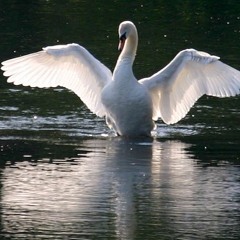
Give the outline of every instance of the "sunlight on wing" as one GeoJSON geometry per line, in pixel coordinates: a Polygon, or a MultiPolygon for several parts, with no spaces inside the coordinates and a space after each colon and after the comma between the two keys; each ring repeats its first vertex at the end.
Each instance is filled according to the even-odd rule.
{"type": "Polygon", "coordinates": [[[2,69],[4,71],[4,76],[9,77],[7,81],[13,83],[16,85],[20,85],[35,87],[46,88],[60,86],[68,88],[78,95],[91,111],[99,116],[105,116],[105,111],[100,98],[103,87],[112,79],[112,75],[111,71],[90,54],[86,49],[76,44],[69,44],[67,45],[60,45],[43,48],[43,51],[4,61],[2,69]]]}
{"type": "Polygon", "coordinates": [[[203,52],[199,52],[193,49],[189,49],[181,52],[174,58],[172,62],[163,69],[149,78],[143,79],[139,81],[149,89],[152,97],[154,108],[154,113],[153,120],[161,117],[164,122],[168,124],[172,124],[177,122],[183,118],[198,99],[205,94],[220,97],[227,97],[234,96],[240,93],[240,72],[233,68],[217,60],[220,58],[203,52]]]}

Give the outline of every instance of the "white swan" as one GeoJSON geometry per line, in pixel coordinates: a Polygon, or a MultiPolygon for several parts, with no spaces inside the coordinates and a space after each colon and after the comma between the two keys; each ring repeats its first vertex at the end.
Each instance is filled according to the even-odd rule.
{"type": "Polygon", "coordinates": [[[76,93],[92,112],[101,117],[106,117],[106,121],[109,127],[113,129],[118,135],[129,136],[135,136],[144,135],[149,136],[154,127],[154,121],[160,118],[167,124],[172,124],[177,122],[185,116],[196,101],[204,94],[220,97],[225,97],[234,96],[240,93],[240,72],[233,68],[219,61],[219,57],[209,55],[209,54],[191,49],[184,50],[178,53],[174,59],[164,68],[150,77],[137,81],[133,74],[132,67],[137,50],[138,36],[135,25],[129,21],[123,21],[119,27],[119,49],[122,50],[113,73],[105,66],[96,59],[84,48],[77,44],[60,45],[43,48],[43,50],[35,53],[12,59],[2,62],[2,68],[5,76],[9,77],[8,81],[17,85],[21,84],[27,86],[44,88],[60,86],[66,87],[76,93]]]}

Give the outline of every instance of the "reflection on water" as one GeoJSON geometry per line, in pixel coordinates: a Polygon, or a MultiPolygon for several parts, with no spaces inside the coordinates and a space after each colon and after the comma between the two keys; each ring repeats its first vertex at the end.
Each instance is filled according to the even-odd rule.
{"type": "MultiPolygon", "coordinates": [[[[26,161],[18,162],[13,165],[6,161],[6,166],[1,170],[1,227],[3,236],[7,236],[13,239],[61,239],[65,237],[69,239],[95,239],[142,239],[194,239],[225,239],[231,235],[233,240],[239,237],[240,191],[238,167],[233,165],[225,165],[217,167],[205,167],[194,160],[195,152],[191,151],[191,144],[171,140],[159,142],[153,139],[129,140],[118,138],[87,138],[79,144],[74,144],[58,158],[43,157],[31,162],[31,156],[24,155],[26,161]],[[68,154],[75,151],[75,155],[68,159],[68,154]]],[[[50,144],[49,151],[53,150],[50,144]]]]}

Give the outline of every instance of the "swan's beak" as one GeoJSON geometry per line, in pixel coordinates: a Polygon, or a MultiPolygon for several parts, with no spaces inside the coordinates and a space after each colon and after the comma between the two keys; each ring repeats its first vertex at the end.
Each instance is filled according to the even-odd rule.
{"type": "Polygon", "coordinates": [[[119,42],[118,49],[120,51],[122,51],[124,47],[126,39],[126,33],[125,33],[119,38],[119,42]]]}
{"type": "Polygon", "coordinates": [[[121,40],[119,41],[118,50],[121,51],[122,51],[124,47],[125,41],[126,40],[121,40]]]}

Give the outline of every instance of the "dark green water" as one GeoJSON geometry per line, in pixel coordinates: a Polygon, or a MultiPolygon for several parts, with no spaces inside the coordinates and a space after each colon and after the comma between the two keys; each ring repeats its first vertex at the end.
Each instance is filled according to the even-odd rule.
{"type": "MultiPolygon", "coordinates": [[[[0,239],[240,239],[240,96],[228,99],[204,97],[197,102],[186,118],[174,125],[168,126],[159,121],[156,136],[152,139],[127,140],[112,136],[104,121],[91,114],[74,94],[64,89],[34,89],[14,86],[6,83],[6,78],[0,77],[0,239]]],[[[117,48],[118,42],[117,29],[120,22],[128,19],[135,23],[139,32],[139,49],[134,68],[135,73],[138,78],[149,76],[163,67],[181,50],[187,48],[196,48],[221,57],[222,61],[240,70],[240,4],[236,1],[145,1],[141,3],[125,1],[2,1],[0,3],[0,61],[40,50],[43,46],[76,42],[84,46],[101,61],[113,70],[118,55],[117,48]]]]}

